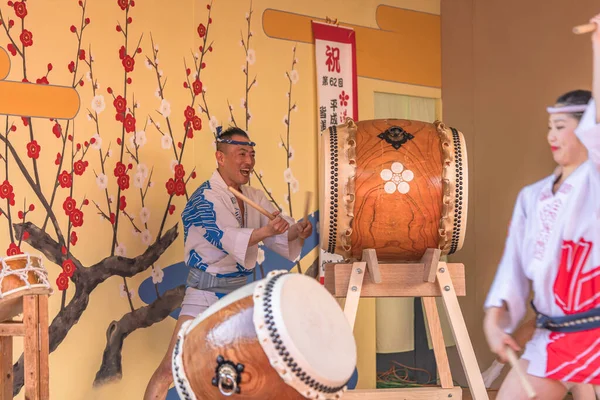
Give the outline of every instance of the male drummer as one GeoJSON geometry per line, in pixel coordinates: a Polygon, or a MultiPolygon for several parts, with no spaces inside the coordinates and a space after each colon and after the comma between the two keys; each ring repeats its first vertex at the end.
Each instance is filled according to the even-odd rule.
{"type": "MultiPolygon", "coordinates": [[[[172,354],[182,322],[193,319],[218,300],[218,295],[222,296],[246,284],[248,276],[256,266],[259,242],[263,242],[265,246],[291,261],[299,257],[303,241],[313,233],[310,221],[295,222],[292,218],[280,215],[262,191],[247,185],[255,164],[255,143],[250,140],[246,132],[233,126],[221,133],[217,139],[217,147],[215,155],[218,165],[212,176],[197,189],[190,198],[182,214],[184,237],[185,262],[190,268],[180,314],[166,354],[151,378],[144,396],[145,400],[165,399],[173,379],[171,365],[172,354]],[[228,190],[229,185],[273,214],[275,218],[270,220],[255,209],[238,199],[228,190]]],[[[196,360],[203,363],[208,360],[196,360]]]]}

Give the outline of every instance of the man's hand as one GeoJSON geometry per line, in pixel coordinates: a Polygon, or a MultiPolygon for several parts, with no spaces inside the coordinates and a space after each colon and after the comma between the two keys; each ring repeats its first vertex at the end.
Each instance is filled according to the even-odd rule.
{"type": "Polygon", "coordinates": [[[312,224],[308,220],[301,222],[297,223],[298,235],[300,238],[305,239],[309,237],[312,233],[312,224]]]}
{"type": "Polygon", "coordinates": [[[272,213],[275,217],[274,219],[269,221],[268,225],[266,225],[266,233],[268,236],[274,236],[285,233],[289,228],[289,223],[281,217],[279,210],[272,213]]]}

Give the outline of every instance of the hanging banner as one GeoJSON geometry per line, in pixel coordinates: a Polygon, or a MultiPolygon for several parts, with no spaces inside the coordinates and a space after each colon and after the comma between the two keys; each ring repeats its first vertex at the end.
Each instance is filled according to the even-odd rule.
{"type": "Polygon", "coordinates": [[[312,21],[312,26],[315,43],[315,57],[317,81],[319,133],[331,126],[344,123],[347,117],[358,120],[357,76],[356,71],[356,54],[355,31],[348,28],[312,21]]]}
{"type": "MultiPolygon", "coordinates": [[[[348,117],[358,121],[357,73],[356,68],[356,50],[355,31],[352,29],[319,22],[312,21],[312,28],[314,37],[316,70],[318,131],[322,132],[332,126],[343,124],[348,117]]],[[[319,275],[321,283],[324,283],[324,264],[334,262],[338,262],[344,260],[341,256],[329,253],[320,248],[319,261],[319,275]]],[[[320,215],[325,211],[320,210],[320,215]]]]}

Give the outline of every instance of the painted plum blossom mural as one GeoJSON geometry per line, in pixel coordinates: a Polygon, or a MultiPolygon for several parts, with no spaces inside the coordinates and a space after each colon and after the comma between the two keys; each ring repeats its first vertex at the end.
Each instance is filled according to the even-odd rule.
{"type": "MultiPolygon", "coordinates": [[[[91,305],[90,294],[110,278],[119,277],[119,293],[128,304],[127,313],[115,313],[114,319],[106,328],[106,342],[93,385],[120,379],[124,374],[121,355],[126,338],[133,332],[176,316],[183,296],[187,268],[180,262],[161,269],[161,257],[179,238],[179,211],[197,185],[192,142],[200,135],[215,135],[220,124],[210,110],[214,107],[229,110],[232,125],[237,125],[233,104],[210,105],[202,77],[213,50],[211,4],[207,4],[204,19],[193,32],[202,44],[189,55],[183,55],[181,70],[168,79],[161,63],[161,47],[169,42],[158,43],[152,33],[138,30],[135,23],[136,0],[113,0],[102,5],[119,10],[120,18],[105,35],[117,35],[121,44],[113,50],[114,59],[96,58],[96,44],[87,37],[89,26],[96,23],[89,15],[87,1],[73,1],[69,6],[80,11],[74,24],[50,28],[67,30],[72,36],[69,46],[70,58],[44,64],[42,73],[39,63],[31,62],[30,55],[36,51],[36,38],[49,28],[42,25],[29,27],[28,16],[34,3],[19,0],[0,7],[0,29],[11,59],[13,74],[18,71],[18,79],[40,85],[59,85],[73,88],[92,101],[82,104],[78,117],[72,120],[50,120],[42,118],[2,116],[0,163],[5,167],[0,192],[0,214],[6,218],[7,256],[34,251],[44,255],[46,268],[60,271],[53,285],[61,304],[49,327],[51,353],[58,348],[91,305]],[[139,92],[144,89],[135,83],[140,74],[151,74],[157,85],[154,99],[143,98],[144,102],[155,101],[155,110],[149,113],[141,112],[139,92]],[[95,246],[102,248],[103,256],[93,261],[82,261],[86,248],[80,248],[87,227],[107,233],[93,238],[95,246]],[[167,179],[157,178],[164,175],[163,165],[148,148],[151,141],[171,157],[167,179]],[[187,100],[184,108],[176,107],[169,100],[175,90],[185,90],[187,100]],[[52,73],[57,67],[69,72],[69,80],[54,81],[52,73]],[[108,76],[99,72],[98,64],[115,64],[119,67],[108,76]],[[131,280],[140,274],[148,278],[136,289],[131,280]],[[133,299],[137,294],[146,305],[136,308],[133,299]],[[131,245],[131,234],[138,240],[131,245]]],[[[291,196],[300,192],[300,184],[292,172],[291,118],[296,108],[291,89],[299,80],[295,46],[291,54],[291,68],[284,73],[288,83],[287,105],[283,107],[285,132],[278,140],[285,155],[279,160],[269,160],[268,175],[255,171],[251,184],[260,186],[278,208],[293,216],[291,196]],[[283,178],[288,188],[283,207],[277,204],[266,184],[283,178]]],[[[246,80],[241,108],[244,114],[241,126],[247,130],[252,120],[250,95],[258,80],[250,76],[250,69],[257,61],[256,50],[252,46],[252,7],[247,15],[246,35],[241,39],[246,80]]],[[[261,247],[259,264],[250,280],[259,279],[273,269],[300,267],[300,259],[292,263],[261,247]]],[[[23,355],[14,366],[14,394],[18,394],[24,383],[23,355]]],[[[305,241],[302,258],[317,246],[316,228],[312,237],[305,241]]],[[[316,227],[318,217],[317,212],[309,217],[316,227]]]]}

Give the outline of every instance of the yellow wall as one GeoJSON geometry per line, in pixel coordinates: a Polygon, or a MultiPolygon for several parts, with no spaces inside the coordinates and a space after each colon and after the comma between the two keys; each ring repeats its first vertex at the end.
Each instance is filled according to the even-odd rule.
{"type": "MultiPolygon", "coordinates": [[[[263,171],[263,182],[278,203],[288,210],[283,172],[286,166],[285,151],[278,146],[278,138],[287,132],[282,120],[287,111],[288,80],[284,73],[291,69],[294,49],[299,80],[292,88],[292,98],[298,107],[291,115],[290,142],[295,154],[289,162],[301,189],[290,196],[295,218],[303,206],[305,190],[317,191],[317,148],[314,49],[310,43],[266,35],[266,10],[277,10],[310,18],[338,18],[342,23],[369,30],[369,37],[358,36],[360,58],[370,65],[358,81],[360,119],[371,119],[374,114],[373,92],[385,92],[440,98],[439,1],[293,1],[253,0],[250,47],[255,51],[255,62],[250,67],[250,82],[256,75],[257,83],[250,91],[248,107],[252,116],[248,131],[257,144],[257,171],[263,171]],[[376,58],[386,59],[385,48],[372,46],[379,36],[385,34],[394,53],[402,52],[403,41],[424,35],[432,38],[427,54],[410,53],[411,71],[404,73],[385,67],[378,71],[376,58]],[[382,4],[420,11],[413,15],[427,20],[431,27],[424,31],[381,32],[382,4]],[[415,60],[427,62],[427,68],[419,68],[415,60]]],[[[151,38],[158,47],[159,70],[167,80],[164,95],[171,107],[170,123],[176,143],[183,140],[184,109],[191,103],[190,91],[182,86],[186,77],[184,62],[193,69],[192,53],[198,53],[203,41],[196,32],[200,22],[206,26],[209,11],[205,3],[188,0],[168,3],[156,0],[138,0],[128,14],[133,19],[128,28],[128,50],[131,55],[141,37],[141,53],[136,55],[131,85],[127,85],[127,104],[140,103],[135,110],[136,131],[144,130],[147,142],[140,150],[140,161],[152,171],[153,186],[148,189],[144,205],[152,212],[147,227],[154,243],[170,200],[164,185],[172,175],[173,150],[161,148],[161,133],[147,121],[149,115],[166,131],[167,121],[157,112],[161,103],[155,94],[157,88],[156,71],[145,67],[145,56],[153,58],[151,38]]],[[[141,398],[147,381],[165,352],[175,321],[169,317],[151,326],[133,331],[124,341],[122,352],[122,378],[98,387],[91,386],[102,362],[108,326],[131,312],[128,300],[119,293],[123,278],[112,275],[91,292],[88,306],[50,357],[50,386],[52,399],[141,398]]],[[[78,36],[70,31],[71,24],[81,30],[82,10],[74,0],[55,0],[42,2],[27,2],[28,13],[24,20],[25,28],[33,33],[33,45],[25,49],[27,76],[31,82],[46,75],[48,62],[54,67],[48,76],[50,84],[70,87],[74,82],[81,101],[78,116],[68,124],[76,144],[90,140],[99,129],[87,118],[93,96],[90,82],[86,77],[89,67],[80,60],[75,80],[67,66],[77,58],[78,36]],[[81,77],[84,85],[76,85],[81,77]]],[[[208,35],[214,51],[205,53],[201,78],[210,115],[226,127],[229,122],[228,100],[238,125],[245,127],[241,98],[245,97],[246,77],[241,68],[247,63],[244,49],[240,44],[240,32],[246,36],[250,1],[220,0],[213,3],[208,35]]],[[[103,155],[110,144],[112,156],[105,161],[109,193],[117,202],[117,184],[113,172],[121,151],[115,140],[122,135],[122,124],[116,121],[112,95],[106,92],[110,86],[116,95],[123,94],[125,74],[118,54],[125,37],[116,28],[117,21],[125,27],[125,13],[115,1],[87,1],[84,14],[91,20],[83,32],[81,45],[89,62],[90,48],[93,55],[93,74],[99,86],[97,94],[104,96],[105,108],[98,116],[103,155]]],[[[75,229],[79,240],[69,250],[84,268],[92,267],[113,253],[111,224],[98,214],[95,203],[106,212],[107,195],[95,182],[102,168],[98,150],[90,148],[84,159],[89,163],[83,176],[75,176],[73,196],[79,206],[85,197],[91,202],[83,207],[84,225],[75,229]]],[[[57,168],[54,162],[59,152],[70,162],[70,145],[63,153],[62,142],[51,133],[54,123],[45,118],[32,120],[32,135],[42,148],[37,164],[41,193],[49,202],[56,182],[57,168]]],[[[362,301],[355,330],[359,351],[359,387],[375,387],[375,323],[374,300],[362,301]]],[[[208,115],[202,114],[203,129],[186,141],[183,162],[187,177],[195,167],[197,178],[187,183],[189,194],[214,170],[212,137],[208,115]]],[[[15,219],[24,201],[36,206],[26,219],[41,228],[47,213],[10,155],[8,177],[15,191],[14,207],[0,199],[0,207],[15,219]]],[[[162,234],[179,223],[178,236],[158,258],[155,267],[159,269],[183,260],[182,230],[179,215],[185,204],[185,196],[175,196],[171,202],[176,208],[172,216],[168,212],[162,234]]],[[[119,213],[118,240],[126,249],[126,258],[151,251],[125,215],[119,213]]],[[[20,117],[10,116],[7,121],[19,128],[8,137],[30,174],[35,174],[32,160],[27,157],[26,144],[31,141],[29,127],[24,127],[20,117]]],[[[140,191],[134,187],[135,162],[123,155],[124,164],[132,163],[126,210],[141,231],[146,229],[139,216],[141,205],[140,191]]],[[[45,263],[55,292],[50,301],[50,319],[66,314],[60,310],[62,293],[56,286],[60,266],[45,257],[45,263]]],[[[153,275],[148,264],[127,280],[135,309],[148,305],[139,298],[138,287],[153,275]]],[[[58,187],[53,208],[63,235],[67,236],[69,219],[61,206],[70,191],[58,187]]],[[[1,5],[2,17],[18,22],[9,32],[18,45],[21,22],[10,6],[1,5]]],[[[23,78],[23,59],[11,55],[11,69],[6,80],[20,82],[23,78]]],[[[46,110],[57,103],[56,99],[28,97],[24,105],[46,110]]],[[[0,243],[7,248],[10,241],[7,219],[1,220],[0,243]]],[[[312,251],[300,262],[304,270],[314,261],[317,251],[312,251]]],[[[74,281],[66,291],[66,305],[75,296],[74,281]]],[[[23,242],[21,250],[38,254],[41,250],[23,242]]],[[[5,111],[13,102],[0,103],[0,114],[16,111],[5,111]]],[[[23,350],[19,342],[13,353],[16,361],[23,350]]],[[[1,43],[9,43],[5,32],[0,29],[1,43]]],[[[55,239],[55,232],[50,223],[45,230],[55,239]]],[[[120,263],[122,271],[132,271],[126,263],[120,263]]],[[[6,117],[0,115],[0,127],[5,127],[6,117]]],[[[404,15],[396,8],[383,8],[404,15]]],[[[0,176],[6,170],[0,161],[0,176]]],[[[68,121],[60,120],[64,130],[68,121]]],[[[125,133],[127,144],[132,134],[125,133]]],[[[6,155],[2,144],[0,154],[6,155]]]]}

